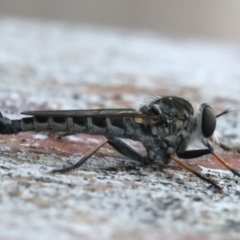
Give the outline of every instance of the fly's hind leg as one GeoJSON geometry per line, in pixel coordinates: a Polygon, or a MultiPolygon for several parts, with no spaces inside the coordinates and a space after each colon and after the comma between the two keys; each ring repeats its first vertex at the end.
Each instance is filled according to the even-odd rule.
{"type": "Polygon", "coordinates": [[[146,165],[152,163],[154,159],[150,159],[149,157],[145,156],[143,156],[138,153],[133,149],[121,140],[119,139],[111,138],[113,139],[107,139],[97,146],[85,154],[78,162],[71,166],[64,168],[60,169],[56,169],[51,172],[56,173],[64,173],[78,168],[81,166],[95,153],[105,144],[107,143],[111,146],[117,151],[128,158],[129,158],[135,161],[142,163],[146,165]]]}
{"type": "Polygon", "coordinates": [[[103,141],[101,144],[98,145],[94,148],[86,153],[78,162],[71,166],[64,168],[60,169],[56,169],[51,172],[56,173],[63,173],[71,171],[78,168],[84,164],[91,156],[99,150],[102,146],[108,142],[108,140],[103,141]]]}
{"type": "Polygon", "coordinates": [[[150,157],[148,156],[143,156],[141,155],[128,145],[120,139],[116,138],[110,138],[112,139],[108,139],[108,144],[114,148],[115,150],[124,156],[130,159],[146,165],[148,165],[152,163],[154,159],[150,159],[150,157]]]}

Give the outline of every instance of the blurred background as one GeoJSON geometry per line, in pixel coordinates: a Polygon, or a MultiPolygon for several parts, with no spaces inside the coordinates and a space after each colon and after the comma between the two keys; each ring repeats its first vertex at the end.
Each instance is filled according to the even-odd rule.
{"type": "Polygon", "coordinates": [[[240,8],[240,1],[236,0],[229,1],[217,0],[203,0],[199,1],[187,0],[147,0],[122,0],[118,1],[106,0],[73,0],[63,1],[55,0],[41,1],[23,0],[19,1],[15,0],[8,1],[0,0],[0,16],[4,16],[30,18],[35,18],[66,21],[80,23],[84,23],[96,25],[101,25],[134,29],[141,29],[155,31],[165,34],[181,37],[192,37],[236,42],[240,43],[240,29],[238,25],[240,18],[239,12],[240,8]]]}

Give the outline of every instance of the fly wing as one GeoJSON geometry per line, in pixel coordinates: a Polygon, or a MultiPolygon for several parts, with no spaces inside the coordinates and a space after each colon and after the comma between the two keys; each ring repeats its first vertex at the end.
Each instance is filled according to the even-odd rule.
{"type": "Polygon", "coordinates": [[[20,114],[27,115],[38,117],[126,117],[138,119],[152,119],[159,120],[159,116],[154,116],[148,115],[134,109],[127,108],[124,108],[120,109],[101,109],[81,110],[53,110],[33,111],[25,111],[20,114]]]}
{"type": "Polygon", "coordinates": [[[82,117],[80,116],[89,117],[93,117],[100,116],[104,117],[123,116],[130,116],[141,115],[142,113],[133,109],[127,109],[122,108],[124,109],[105,109],[77,110],[53,110],[33,111],[25,111],[20,114],[33,116],[52,117],[82,117]]]}

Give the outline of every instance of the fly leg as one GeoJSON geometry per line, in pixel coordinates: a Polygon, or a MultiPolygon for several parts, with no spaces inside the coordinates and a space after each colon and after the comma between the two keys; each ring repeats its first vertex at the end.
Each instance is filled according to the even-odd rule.
{"type": "MultiPolygon", "coordinates": [[[[232,167],[218,155],[215,153],[213,147],[209,144],[210,143],[206,141],[205,145],[206,145],[211,152],[212,155],[223,165],[230,171],[235,175],[239,177],[240,177],[240,173],[237,171],[239,170],[237,170],[232,167]]],[[[223,147],[221,148],[225,149],[223,147]]],[[[222,145],[224,146],[226,145],[222,145]]],[[[228,149],[230,149],[229,147],[228,149]]]]}
{"type": "MultiPolygon", "coordinates": [[[[206,141],[202,143],[208,148],[206,149],[194,150],[190,150],[183,152],[177,153],[178,157],[186,159],[188,159],[200,157],[208,154],[212,154],[216,159],[230,171],[235,175],[236,175],[239,177],[240,177],[240,173],[235,169],[233,168],[218,155],[215,152],[213,148],[210,144],[210,143],[206,141]]],[[[211,180],[205,177],[191,168],[187,165],[180,161],[181,160],[173,156],[171,156],[171,159],[176,162],[184,168],[190,171],[203,180],[208,182],[212,184],[215,187],[220,188],[218,185],[211,180]]],[[[232,151],[232,149],[224,145],[219,145],[225,150],[232,151]]]]}
{"type": "Polygon", "coordinates": [[[170,157],[172,160],[178,164],[183,168],[191,172],[202,180],[207,182],[209,183],[217,189],[222,193],[223,193],[223,191],[221,187],[216,183],[212,180],[206,177],[200,173],[196,171],[188,165],[183,162],[177,157],[173,155],[170,155],[170,157]]]}
{"type": "MultiPolygon", "coordinates": [[[[179,153],[177,153],[178,157],[186,159],[188,159],[200,157],[204,155],[211,154],[223,165],[230,171],[235,175],[236,175],[239,177],[240,177],[240,173],[235,169],[233,168],[225,161],[218,155],[215,152],[212,146],[207,142],[203,144],[208,147],[208,149],[192,150],[187,151],[179,153]]],[[[227,147],[224,144],[224,147],[220,146],[225,150],[232,151],[232,149],[227,147]],[[227,148],[224,148],[225,147],[227,148]]]]}
{"type": "Polygon", "coordinates": [[[52,170],[53,173],[64,173],[70,171],[71,171],[78,168],[84,164],[91,156],[99,150],[102,146],[108,142],[108,140],[103,141],[101,144],[98,145],[94,148],[86,153],[78,162],[71,166],[65,168],[52,170]]]}
{"type": "MultiPolygon", "coordinates": [[[[197,158],[205,155],[212,154],[213,150],[212,146],[210,149],[208,146],[208,149],[189,150],[183,152],[177,153],[177,156],[181,158],[188,159],[197,158]]],[[[198,177],[203,180],[209,183],[219,190],[222,191],[221,187],[217,185],[214,181],[208,178],[207,178],[200,173],[191,168],[190,166],[184,163],[179,159],[173,156],[171,156],[171,159],[176,162],[181,166],[187,170],[191,172],[198,177]]]]}
{"type": "Polygon", "coordinates": [[[218,143],[218,146],[222,148],[223,150],[228,151],[235,153],[240,153],[240,148],[238,147],[229,147],[226,145],[222,143],[218,143]]]}
{"type": "Polygon", "coordinates": [[[177,155],[179,158],[188,159],[196,158],[206,155],[211,154],[212,151],[209,149],[200,149],[196,150],[188,150],[183,152],[177,153],[177,155]]]}
{"type": "Polygon", "coordinates": [[[136,151],[131,148],[125,143],[122,140],[118,139],[107,139],[97,146],[85,154],[78,162],[71,166],[64,168],[60,169],[56,169],[51,172],[56,173],[64,173],[78,168],[81,166],[95,153],[105,144],[107,143],[111,146],[117,151],[123,155],[135,161],[145,164],[149,164],[153,161],[146,156],[142,156],[136,152],[136,151]]]}
{"type": "Polygon", "coordinates": [[[112,139],[108,139],[108,144],[111,146],[118,152],[124,156],[130,159],[144,164],[144,165],[148,165],[152,163],[154,159],[151,159],[147,156],[143,156],[138,153],[132,148],[120,139],[114,138],[110,138],[112,139]]]}

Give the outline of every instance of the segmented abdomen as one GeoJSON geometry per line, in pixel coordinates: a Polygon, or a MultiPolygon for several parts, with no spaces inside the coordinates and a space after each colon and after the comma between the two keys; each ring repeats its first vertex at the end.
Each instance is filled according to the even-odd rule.
{"type": "Polygon", "coordinates": [[[35,116],[28,118],[23,118],[21,121],[21,125],[22,131],[45,131],[62,132],[71,134],[80,133],[84,133],[96,135],[103,135],[109,137],[119,137],[124,138],[139,139],[140,131],[139,133],[140,128],[139,124],[135,122],[132,118],[128,118],[116,117],[112,118],[106,117],[45,117],[35,116]]]}

